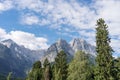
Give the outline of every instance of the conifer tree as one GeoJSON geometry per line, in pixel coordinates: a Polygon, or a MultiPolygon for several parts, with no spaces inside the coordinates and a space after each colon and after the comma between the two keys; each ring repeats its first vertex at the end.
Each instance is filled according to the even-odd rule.
{"type": "Polygon", "coordinates": [[[53,80],[62,80],[62,77],[60,73],[60,69],[57,70],[56,66],[54,72],[54,76],[53,80]]]}
{"type": "Polygon", "coordinates": [[[27,78],[27,80],[42,80],[42,70],[41,63],[42,62],[38,61],[34,63],[33,66],[33,67],[27,78]]]}
{"type": "Polygon", "coordinates": [[[66,80],[67,78],[67,57],[65,53],[63,52],[65,51],[60,51],[57,55],[55,59],[54,70],[54,79],[57,80],[66,80]]]}
{"type": "Polygon", "coordinates": [[[92,73],[92,66],[88,57],[90,57],[82,51],[78,51],[75,55],[73,59],[69,64],[68,71],[68,76],[67,80],[93,80],[92,73]]]}
{"type": "Polygon", "coordinates": [[[46,58],[43,64],[44,68],[46,68],[49,64],[50,66],[50,64],[47,58],[46,58]]]}
{"type": "Polygon", "coordinates": [[[120,57],[119,57],[116,59],[115,66],[117,69],[117,76],[118,80],[120,80],[120,57]]]}
{"type": "Polygon", "coordinates": [[[110,45],[110,40],[109,36],[108,27],[105,23],[105,22],[102,18],[98,20],[97,21],[96,36],[96,53],[97,51],[96,64],[97,62],[95,74],[96,75],[95,78],[97,80],[114,80],[113,71],[114,66],[113,63],[113,59],[112,54],[113,50],[110,45]]]}

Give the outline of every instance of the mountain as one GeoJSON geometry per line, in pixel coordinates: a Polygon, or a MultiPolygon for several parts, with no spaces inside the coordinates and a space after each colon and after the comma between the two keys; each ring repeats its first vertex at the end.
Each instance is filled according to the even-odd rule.
{"type": "Polygon", "coordinates": [[[24,57],[28,60],[32,61],[33,62],[40,59],[40,55],[42,57],[44,53],[44,50],[31,50],[27,48],[26,48],[23,46],[21,46],[16,43],[12,40],[10,39],[8,39],[1,42],[1,43],[9,48],[10,48],[10,49],[14,55],[15,55],[19,58],[24,57]]]}
{"type": "Polygon", "coordinates": [[[7,75],[9,72],[13,72],[13,75],[17,77],[25,77],[28,70],[31,68],[33,63],[38,60],[43,56],[44,52],[44,50],[39,50],[37,51],[28,49],[23,46],[21,46],[17,44],[13,41],[10,39],[6,40],[5,40],[0,43],[0,73],[5,74],[3,75],[7,75]]]}
{"type": "Polygon", "coordinates": [[[30,70],[34,62],[38,60],[41,60],[42,64],[47,57],[50,62],[54,62],[54,60],[57,54],[62,50],[66,53],[68,62],[72,59],[76,51],[77,52],[79,50],[85,51],[88,54],[91,61],[92,62],[94,63],[95,61],[95,56],[96,52],[95,51],[95,47],[91,45],[84,40],[82,39],[76,38],[74,39],[70,42],[70,45],[66,40],[60,39],[54,43],[46,50],[32,50],[28,49],[23,46],[19,45],[12,40],[11,39],[5,40],[0,42],[0,76],[1,74],[4,75],[8,75],[9,72],[13,72],[13,75],[16,77],[25,77],[27,72],[29,71],[27,70],[30,70]]]}
{"type": "Polygon", "coordinates": [[[66,53],[68,57],[68,61],[71,60],[71,59],[78,50],[80,50],[84,51],[90,56],[91,60],[91,62],[92,60],[94,64],[95,61],[94,60],[96,52],[95,51],[95,47],[91,45],[84,40],[82,39],[77,38],[73,39],[70,43],[70,44],[65,41],[66,40],[60,39],[56,42],[51,45],[47,50],[45,53],[45,55],[41,60],[43,63],[46,58],[51,62],[54,62],[54,60],[56,56],[61,50],[65,51],[65,53],[66,53]]]}
{"type": "Polygon", "coordinates": [[[65,40],[61,39],[58,40],[58,41],[54,43],[49,47],[45,53],[45,55],[42,59],[41,61],[43,62],[46,58],[51,62],[53,62],[57,54],[62,50],[66,53],[69,59],[67,60],[71,59],[71,55],[72,57],[74,52],[73,50],[70,46],[65,40]]]}
{"type": "Polygon", "coordinates": [[[95,56],[96,55],[95,46],[94,46],[90,44],[86,41],[82,39],[78,38],[73,39],[70,43],[70,45],[74,51],[75,52],[77,52],[79,50],[85,51],[85,52],[95,56]]]}

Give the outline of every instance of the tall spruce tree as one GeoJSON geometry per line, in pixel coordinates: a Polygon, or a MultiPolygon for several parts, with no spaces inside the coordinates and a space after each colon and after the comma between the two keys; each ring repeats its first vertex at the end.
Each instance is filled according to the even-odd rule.
{"type": "Polygon", "coordinates": [[[85,52],[82,51],[78,51],[75,55],[73,59],[69,64],[68,71],[68,76],[67,80],[93,80],[94,78],[93,77],[93,73],[92,75],[93,71],[92,73],[93,69],[92,71],[92,66],[90,62],[89,57],[86,53],[85,55],[85,52]]]}
{"type": "Polygon", "coordinates": [[[112,54],[113,50],[110,45],[110,40],[109,36],[108,27],[105,23],[105,21],[101,18],[98,20],[97,21],[96,36],[96,53],[97,51],[96,64],[97,62],[95,74],[96,75],[95,78],[97,80],[115,80],[114,76],[113,75],[113,67],[114,69],[113,60],[112,54]]]}
{"type": "Polygon", "coordinates": [[[66,80],[67,78],[67,57],[65,53],[63,52],[65,51],[60,51],[57,55],[55,59],[54,70],[54,80],[66,80]]]}
{"type": "Polygon", "coordinates": [[[118,79],[119,80],[120,80],[120,57],[119,57],[116,59],[115,66],[117,69],[117,75],[116,75],[118,79]]]}
{"type": "Polygon", "coordinates": [[[41,62],[40,61],[36,61],[33,65],[33,67],[31,71],[28,75],[27,80],[42,80],[42,71],[41,62]]]}

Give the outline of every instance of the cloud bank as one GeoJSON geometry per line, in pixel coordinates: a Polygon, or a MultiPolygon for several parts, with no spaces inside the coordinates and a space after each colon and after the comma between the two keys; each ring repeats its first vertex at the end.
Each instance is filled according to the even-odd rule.
{"type": "Polygon", "coordinates": [[[17,44],[22,45],[25,47],[30,49],[33,50],[47,49],[49,46],[47,43],[48,40],[46,38],[42,37],[37,37],[33,34],[27,32],[19,31],[11,31],[7,33],[4,29],[0,28],[0,33],[1,37],[0,35],[0,41],[7,39],[11,39],[17,43],[17,44]]]}
{"type": "Polygon", "coordinates": [[[3,12],[7,10],[15,9],[19,11],[22,11],[25,13],[19,16],[21,16],[20,22],[24,25],[37,25],[41,26],[50,25],[48,26],[52,29],[55,29],[59,31],[64,35],[70,36],[71,37],[75,37],[74,34],[72,36],[71,33],[76,32],[80,35],[82,35],[85,39],[93,44],[95,44],[95,28],[96,20],[99,18],[104,18],[109,27],[110,34],[112,42],[111,44],[116,52],[119,53],[120,53],[120,44],[119,46],[120,40],[120,18],[120,9],[119,11],[120,5],[120,0],[93,0],[88,4],[83,4],[85,3],[78,1],[80,0],[4,0],[0,2],[0,12],[3,12]],[[26,9],[28,12],[24,12],[26,9]],[[67,26],[62,26],[62,25],[66,25],[67,26]]]}

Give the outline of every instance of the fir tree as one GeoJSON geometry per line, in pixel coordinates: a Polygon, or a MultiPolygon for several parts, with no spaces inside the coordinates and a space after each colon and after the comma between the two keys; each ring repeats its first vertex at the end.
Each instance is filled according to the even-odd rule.
{"type": "Polygon", "coordinates": [[[116,59],[115,60],[115,66],[117,69],[117,75],[116,75],[118,79],[119,80],[120,80],[120,57],[116,59]]]}
{"type": "Polygon", "coordinates": [[[67,80],[93,80],[92,73],[92,66],[90,62],[89,57],[88,55],[81,51],[78,51],[75,55],[73,59],[69,64],[68,71],[68,76],[67,80]]]}
{"type": "Polygon", "coordinates": [[[109,36],[108,27],[105,23],[106,22],[102,19],[98,19],[100,20],[97,20],[96,37],[96,53],[97,51],[96,64],[97,62],[95,74],[96,75],[95,78],[97,80],[114,80],[113,71],[114,66],[113,63],[113,59],[112,54],[113,50],[110,45],[110,40],[109,36]]]}
{"type": "Polygon", "coordinates": [[[54,79],[57,80],[66,80],[67,78],[67,57],[65,53],[63,52],[65,51],[60,51],[57,55],[55,59],[54,72],[54,79]]]}
{"type": "Polygon", "coordinates": [[[33,67],[27,78],[27,80],[42,80],[42,70],[41,63],[42,62],[38,61],[34,63],[33,66],[33,67]]]}

